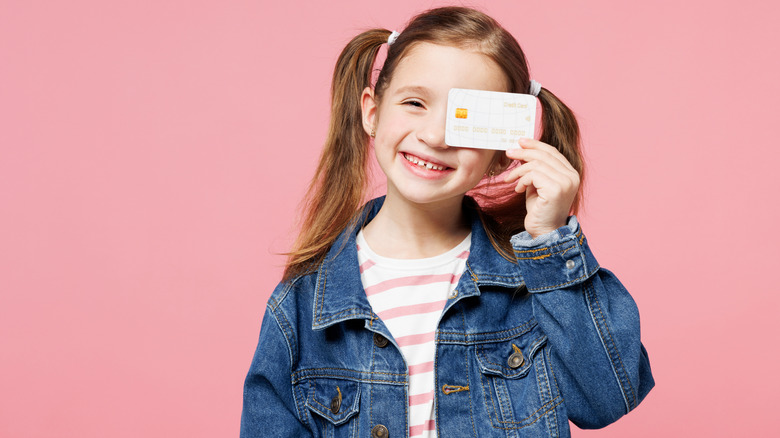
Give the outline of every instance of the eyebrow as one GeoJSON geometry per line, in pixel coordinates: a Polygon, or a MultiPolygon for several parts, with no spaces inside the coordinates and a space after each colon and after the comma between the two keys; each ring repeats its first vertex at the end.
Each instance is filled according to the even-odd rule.
{"type": "Polygon", "coordinates": [[[431,91],[429,88],[422,86],[412,85],[410,86],[404,86],[396,90],[393,94],[395,95],[407,93],[416,94],[421,94],[427,96],[431,95],[431,91]]]}

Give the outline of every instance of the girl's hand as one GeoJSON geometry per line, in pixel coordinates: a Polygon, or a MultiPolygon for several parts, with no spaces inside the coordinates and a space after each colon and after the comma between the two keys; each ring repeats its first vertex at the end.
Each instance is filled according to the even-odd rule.
{"type": "Polygon", "coordinates": [[[524,222],[525,228],[534,238],[565,225],[573,202],[577,194],[580,181],[579,174],[559,151],[550,145],[534,139],[519,139],[520,148],[508,149],[506,154],[508,158],[520,161],[520,165],[507,172],[503,182],[510,182],[517,181],[515,191],[519,193],[525,192],[527,214],[524,222]]]}

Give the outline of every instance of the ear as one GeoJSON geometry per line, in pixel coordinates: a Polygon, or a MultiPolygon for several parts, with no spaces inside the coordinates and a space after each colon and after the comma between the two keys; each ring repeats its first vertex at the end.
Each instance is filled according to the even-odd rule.
{"type": "Polygon", "coordinates": [[[374,95],[374,90],[367,86],[363,91],[361,98],[362,120],[363,127],[365,132],[370,135],[370,134],[376,127],[377,104],[374,95]]]}

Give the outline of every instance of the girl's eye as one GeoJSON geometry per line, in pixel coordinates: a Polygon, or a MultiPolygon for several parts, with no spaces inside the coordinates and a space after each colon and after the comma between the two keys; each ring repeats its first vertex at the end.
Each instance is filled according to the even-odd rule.
{"type": "Polygon", "coordinates": [[[415,107],[422,108],[424,107],[422,103],[421,102],[412,100],[413,101],[408,101],[404,102],[404,105],[410,105],[415,107]]]}

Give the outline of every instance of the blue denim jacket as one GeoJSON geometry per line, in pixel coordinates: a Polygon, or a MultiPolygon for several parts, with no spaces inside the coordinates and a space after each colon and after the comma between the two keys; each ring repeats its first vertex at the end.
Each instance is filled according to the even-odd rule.
{"type": "MultiPolygon", "coordinates": [[[[640,341],[639,315],[634,301],[612,273],[599,267],[575,219],[555,232],[535,240],[519,235],[512,238],[517,261],[513,263],[500,256],[490,243],[479,219],[472,219],[472,245],[466,269],[442,313],[436,334],[435,380],[435,412],[438,437],[569,437],[569,420],[582,428],[598,428],[609,424],[636,407],[654,385],[646,352],[640,341]]],[[[280,284],[270,297],[262,324],[258,346],[245,382],[241,437],[364,437],[373,436],[406,437],[408,433],[408,370],[400,351],[384,323],[373,312],[362,287],[356,249],[357,226],[342,233],[317,271],[280,284]]],[[[382,199],[371,201],[362,213],[370,220],[381,207],[382,199]]]]}

